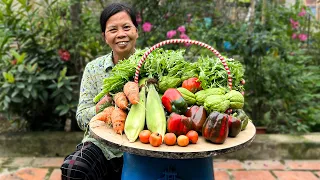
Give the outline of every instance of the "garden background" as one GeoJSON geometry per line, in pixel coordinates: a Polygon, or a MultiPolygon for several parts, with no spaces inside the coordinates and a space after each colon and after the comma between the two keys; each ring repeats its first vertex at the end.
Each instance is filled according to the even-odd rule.
{"type": "MultiPolygon", "coordinates": [[[[222,54],[240,61],[245,67],[245,110],[249,115],[255,125],[267,127],[267,133],[297,133],[320,132],[320,73],[319,69],[320,55],[320,24],[310,9],[300,1],[288,5],[285,1],[273,0],[184,0],[126,0],[136,8],[140,36],[137,43],[137,48],[149,47],[163,40],[174,38],[192,39],[204,42],[214,47],[222,54]]],[[[0,112],[7,125],[2,125],[2,131],[78,131],[75,115],[79,96],[79,87],[82,73],[86,64],[98,57],[111,51],[103,41],[100,30],[99,17],[101,11],[106,4],[112,1],[96,0],[43,0],[39,1],[17,0],[0,0],[0,112]]],[[[200,47],[171,45],[164,48],[186,48],[187,56],[212,55],[212,53],[200,47]]]]}

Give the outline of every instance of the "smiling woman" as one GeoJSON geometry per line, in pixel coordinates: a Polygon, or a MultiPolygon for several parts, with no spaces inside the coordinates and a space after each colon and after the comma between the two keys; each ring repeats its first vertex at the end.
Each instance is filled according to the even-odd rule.
{"type": "MultiPolygon", "coordinates": [[[[123,11],[117,13],[112,16],[106,21],[104,30],[103,28],[102,30],[102,34],[104,37],[106,43],[112,48],[113,52],[113,61],[115,65],[119,60],[123,59],[127,59],[132,53],[133,55],[135,44],[136,44],[136,40],[138,37],[138,30],[137,28],[138,24],[132,20],[132,15],[131,17],[127,10],[123,10],[123,11]]],[[[106,17],[101,16],[102,19],[106,17]]]]}
{"type": "Polygon", "coordinates": [[[136,44],[136,40],[138,37],[138,31],[137,29],[132,22],[130,16],[124,11],[122,11],[109,18],[109,19],[106,23],[106,30],[104,34],[104,38],[106,42],[113,50],[113,57],[114,57],[113,61],[115,65],[118,61],[118,60],[127,58],[133,53],[135,44],[136,44]]]}
{"type": "Polygon", "coordinates": [[[112,101],[112,98],[108,94],[104,97],[96,104],[93,101],[94,97],[101,92],[103,85],[103,80],[110,76],[111,69],[121,60],[126,59],[134,53],[137,38],[139,37],[137,29],[138,25],[136,21],[135,13],[131,7],[127,5],[119,3],[115,3],[106,7],[102,12],[100,17],[101,33],[107,45],[111,46],[112,52],[104,56],[97,58],[86,65],[83,75],[80,88],[80,97],[76,116],[79,127],[85,132],[85,136],[81,144],[78,145],[75,152],[66,157],[61,167],[62,173],[62,179],[112,179],[114,180],[121,179],[121,174],[123,163],[122,152],[116,149],[108,147],[88,135],[88,123],[99,111],[103,105],[112,101]]]}

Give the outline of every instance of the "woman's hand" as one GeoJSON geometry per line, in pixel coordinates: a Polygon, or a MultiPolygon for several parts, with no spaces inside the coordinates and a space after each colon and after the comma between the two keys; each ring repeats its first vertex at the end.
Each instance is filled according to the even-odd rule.
{"type": "Polygon", "coordinates": [[[101,106],[106,103],[112,103],[112,97],[108,94],[104,96],[96,105],[96,113],[98,113],[100,109],[101,106]]]}

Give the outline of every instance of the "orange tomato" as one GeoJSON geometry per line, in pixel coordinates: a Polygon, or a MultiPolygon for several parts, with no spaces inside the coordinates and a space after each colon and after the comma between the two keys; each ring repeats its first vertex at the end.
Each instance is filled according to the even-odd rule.
{"type": "Polygon", "coordinates": [[[139,140],[143,143],[148,144],[149,142],[149,138],[151,134],[151,131],[147,130],[142,130],[139,134],[139,140]]]}
{"type": "Polygon", "coordinates": [[[173,133],[166,133],[164,137],[164,143],[167,145],[171,146],[176,144],[176,139],[177,139],[175,134],[173,133]]]}
{"type": "Polygon", "coordinates": [[[189,138],[188,137],[184,135],[180,135],[179,137],[178,135],[177,141],[178,145],[182,147],[184,147],[188,145],[189,143],[189,138]]]}
{"type": "Polygon", "coordinates": [[[156,132],[155,132],[151,134],[149,138],[149,141],[152,146],[157,147],[161,145],[162,143],[162,135],[156,132]]]}
{"type": "Polygon", "coordinates": [[[190,130],[186,135],[189,139],[189,140],[192,144],[196,144],[198,140],[198,133],[196,131],[192,130],[190,130]]]}

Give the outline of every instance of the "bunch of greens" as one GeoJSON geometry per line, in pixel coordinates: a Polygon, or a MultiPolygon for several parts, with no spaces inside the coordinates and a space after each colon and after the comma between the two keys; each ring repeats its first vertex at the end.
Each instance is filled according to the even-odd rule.
{"type": "Polygon", "coordinates": [[[158,79],[159,81],[158,87],[160,92],[163,93],[166,89],[170,88],[174,88],[180,86],[183,80],[187,79],[194,76],[197,76],[197,72],[195,70],[194,65],[186,61],[184,57],[185,50],[181,49],[177,50],[172,50],[156,49],[150,54],[144,64],[143,68],[146,73],[149,77],[153,77],[158,79]]]}
{"type": "MultiPolygon", "coordinates": [[[[181,86],[182,82],[187,79],[193,77],[197,77],[200,79],[203,89],[206,89],[214,87],[219,87],[228,88],[227,80],[228,78],[227,73],[222,64],[218,58],[200,57],[197,62],[191,63],[185,60],[184,56],[185,50],[181,49],[177,50],[166,50],[159,48],[151,52],[140,69],[139,78],[148,77],[157,78],[159,81],[158,87],[161,94],[168,88],[175,88],[181,86]]],[[[122,90],[124,84],[128,81],[133,80],[137,66],[139,61],[147,50],[148,49],[136,50],[136,52],[126,60],[121,61],[113,68],[109,77],[104,79],[103,90],[94,98],[94,102],[98,102],[104,95],[110,92],[118,92],[122,90]]],[[[226,58],[233,80],[233,88],[240,91],[244,89],[240,83],[244,74],[243,68],[240,62],[229,59],[226,58]]]]}
{"type": "MultiPolygon", "coordinates": [[[[199,75],[198,77],[201,83],[201,85],[203,89],[214,88],[219,87],[228,89],[228,76],[227,72],[224,67],[219,58],[201,57],[203,56],[201,56],[196,63],[199,71],[199,75]]],[[[241,63],[238,61],[224,57],[225,58],[230,71],[231,72],[233,89],[240,91],[240,92],[244,90],[244,86],[240,83],[243,78],[244,74],[244,69],[241,63]]]]}
{"type": "Polygon", "coordinates": [[[142,50],[138,49],[136,49],[135,53],[128,58],[118,62],[113,68],[109,77],[105,78],[103,81],[103,86],[102,91],[92,100],[96,103],[106,94],[110,92],[117,92],[121,91],[125,83],[129,81],[133,80],[137,65],[139,61],[143,55],[146,51],[146,49],[142,50]]]}

